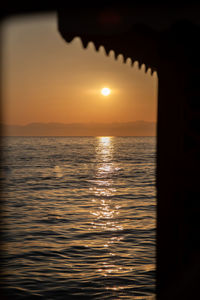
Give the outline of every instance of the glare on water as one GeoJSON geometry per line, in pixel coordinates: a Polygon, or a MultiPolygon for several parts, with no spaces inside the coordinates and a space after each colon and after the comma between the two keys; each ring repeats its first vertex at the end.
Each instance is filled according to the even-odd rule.
{"type": "MultiPolygon", "coordinates": [[[[96,147],[96,159],[98,163],[96,167],[96,176],[97,180],[96,183],[96,187],[91,188],[91,190],[95,196],[94,202],[95,202],[99,205],[95,207],[95,210],[91,210],[90,212],[93,217],[92,226],[93,229],[97,229],[103,232],[115,232],[119,233],[124,228],[117,219],[120,213],[120,206],[113,203],[112,198],[117,191],[113,186],[112,173],[114,173],[116,167],[113,161],[113,144],[112,137],[98,137],[98,143],[96,147]]],[[[116,236],[114,235],[109,236],[107,239],[104,238],[96,243],[102,243],[102,246],[108,249],[109,251],[110,258],[109,262],[103,262],[101,267],[97,270],[104,276],[107,276],[108,274],[122,272],[122,267],[113,261],[113,256],[116,255],[115,251],[114,244],[119,243],[123,240],[123,237],[118,234],[116,236]]]]}

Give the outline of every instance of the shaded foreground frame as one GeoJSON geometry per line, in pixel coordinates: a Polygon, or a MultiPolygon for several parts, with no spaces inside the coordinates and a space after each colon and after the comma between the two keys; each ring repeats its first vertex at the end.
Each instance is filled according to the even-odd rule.
{"type": "Polygon", "coordinates": [[[58,30],[67,43],[77,36],[81,37],[85,48],[90,41],[94,42],[96,49],[103,45],[107,53],[113,49],[116,55],[123,54],[124,58],[131,58],[132,62],[138,61],[140,66],[145,63],[146,70],[150,67],[152,72],[157,70],[158,78],[157,156],[156,186],[157,190],[157,268],[156,272],[157,288],[157,299],[193,299],[198,292],[200,265],[200,249],[199,220],[200,206],[199,176],[200,162],[199,158],[200,148],[200,87],[199,83],[200,51],[198,40],[200,36],[200,22],[199,18],[200,6],[191,2],[180,5],[164,3],[159,5],[153,2],[149,4],[142,1],[138,2],[133,1],[131,5],[128,1],[118,2],[110,1],[108,5],[103,2],[99,5],[85,1],[84,4],[72,3],[64,9],[53,6],[37,5],[28,8],[9,6],[1,10],[1,20],[13,15],[57,11],[58,17],[58,30]]]}

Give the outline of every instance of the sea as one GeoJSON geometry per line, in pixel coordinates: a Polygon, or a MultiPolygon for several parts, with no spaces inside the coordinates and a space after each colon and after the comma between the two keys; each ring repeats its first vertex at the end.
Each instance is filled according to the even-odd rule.
{"type": "Polygon", "coordinates": [[[102,299],[155,299],[156,215],[155,167],[156,151],[156,137],[3,137],[1,145],[1,188],[1,292],[5,299],[102,299]]]}

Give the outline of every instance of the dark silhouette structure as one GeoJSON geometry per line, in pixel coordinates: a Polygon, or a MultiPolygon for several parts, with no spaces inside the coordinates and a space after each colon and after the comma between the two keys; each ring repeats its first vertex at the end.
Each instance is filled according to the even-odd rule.
{"type": "MultiPolygon", "coordinates": [[[[199,180],[200,160],[199,156],[200,150],[200,86],[199,82],[200,54],[200,49],[198,41],[200,33],[200,6],[194,3],[178,5],[168,3],[160,5],[150,2],[133,2],[124,1],[112,3],[108,1],[105,5],[101,2],[95,3],[91,6],[87,2],[71,4],[67,9],[58,9],[58,28],[63,38],[69,43],[76,36],[80,36],[85,47],[90,41],[94,42],[96,49],[103,44],[107,53],[112,49],[116,55],[123,54],[125,58],[129,57],[134,61],[138,61],[140,66],[145,63],[146,69],[151,68],[152,72],[156,70],[158,74],[158,113],[157,136],[157,171],[156,175],[157,185],[157,299],[194,299],[199,288],[198,286],[200,269],[200,239],[199,228],[200,202],[199,180]]],[[[13,11],[8,9],[4,14],[27,12],[44,11],[44,7],[33,7],[28,10],[20,9],[13,11]]]]}

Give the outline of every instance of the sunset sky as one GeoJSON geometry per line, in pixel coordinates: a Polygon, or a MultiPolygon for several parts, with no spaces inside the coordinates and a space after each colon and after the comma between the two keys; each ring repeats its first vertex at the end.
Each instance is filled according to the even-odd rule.
{"type": "Polygon", "coordinates": [[[157,74],[151,76],[149,71],[146,75],[143,69],[139,70],[137,66],[131,67],[128,63],[124,65],[120,59],[116,61],[111,54],[108,58],[105,54],[103,47],[99,52],[95,51],[92,44],[85,50],[82,46],[80,39],[76,38],[68,45],[58,33],[56,14],[47,14],[18,17],[6,20],[3,26],[3,85],[3,124],[24,125],[34,122],[84,123],[93,122],[103,123],[122,122],[132,122],[140,120],[152,122],[156,121],[157,99],[157,74]],[[102,95],[101,89],[105,87],[109,88],[111,93],[107,96],[102,95]]]}

